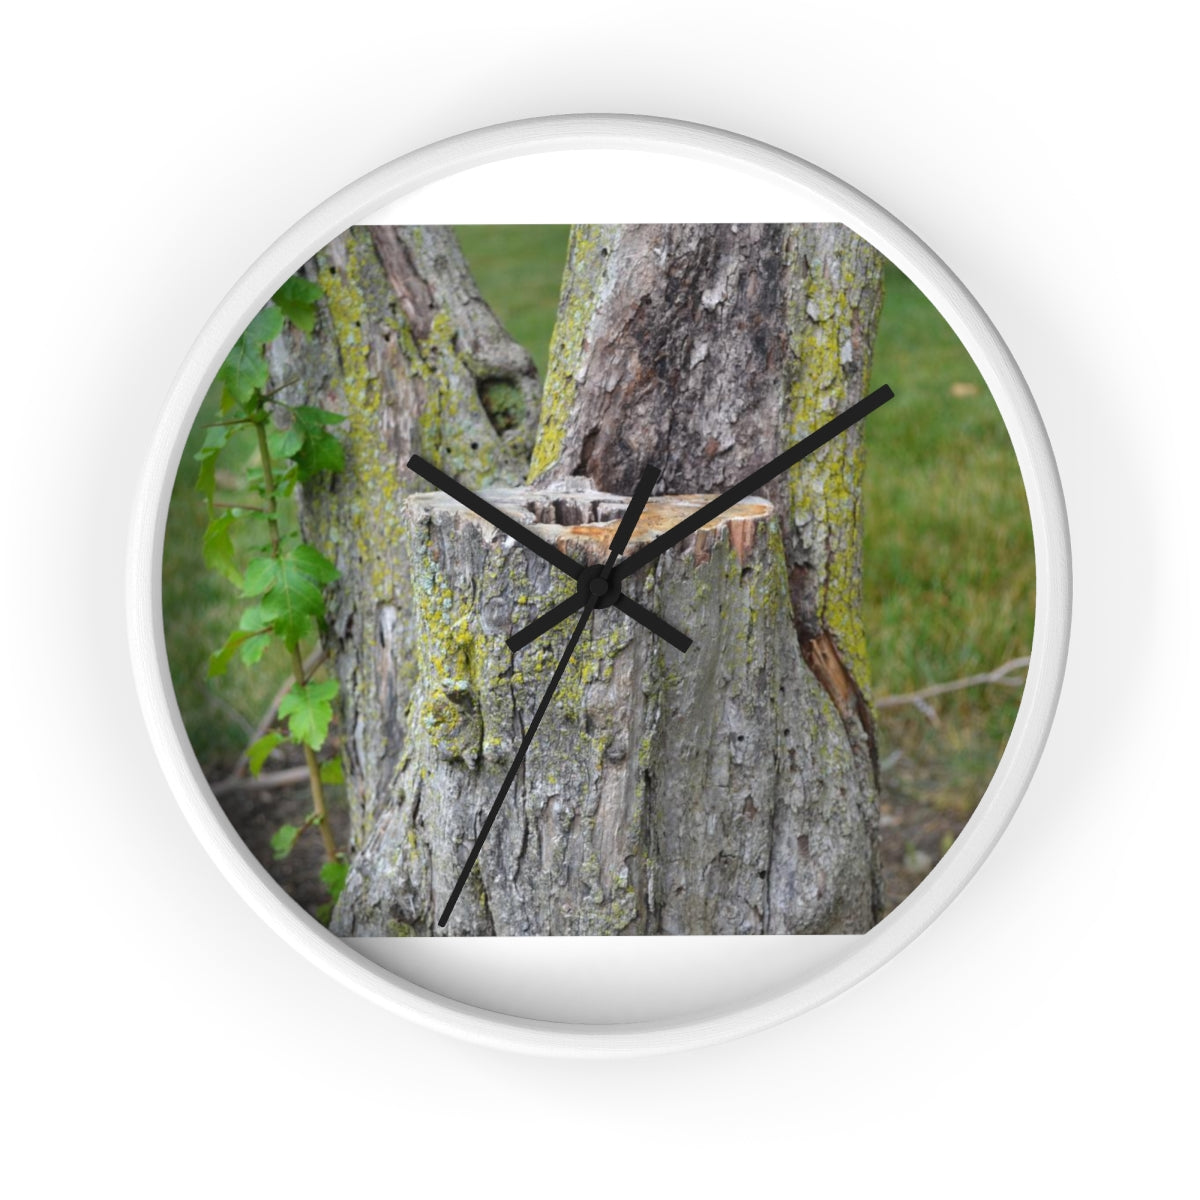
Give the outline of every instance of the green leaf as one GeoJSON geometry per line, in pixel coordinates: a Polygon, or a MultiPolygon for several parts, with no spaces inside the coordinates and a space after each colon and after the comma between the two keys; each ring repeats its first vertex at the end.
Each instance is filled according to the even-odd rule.
{"type": "Polygon", "coordinates": [[[251,605],[244,610],[239,622],[239,629],[249,634],[264,632],[269,629],[270,622],[264,615],[260,605],[251,605]]]}
{"type": "Polygon", "coordinates": [[[242,587],[242,577],[237,567],[234,549],[230,531],[234,521],[234,513],[226,512],[210,521],[203,535],[203,557],[206,566],[218,572],[237,587],[242,587]]]}
{"type": "Polygon", "coordinates": [[[336,577],[336,569],[310,547],[297,558],[298,547],[279,561],[276,581],[265,594],[261,603],[262,612],[271,622],[290,650],[313,630],[314,618],[323,618],[325,610],[321,584],[336,577]]]}
{"type": "Polygon", "coordinates": [[[241,340],[248,341],[260,348],[275,338],[283,330],[284,316],[281,310],[272,304],[267,304],[246,328],[241,340]]]}
{"type": "Polygon", "coordinates": [[[306,480],[323,471],[337,472],[344,469],[344,450],[340,441],[329,433],[327,427],[345,421],[344,415],[311,406],[299,406],[292,410],[293,423],[305,433],[305,444],[294,456],[301,481],[306,480]]]}
{"type": "Polygon", "coordinates": [[[321,765],[319,773],[321,782],[331,784],[344,784],[344,772],[341,757],[328,760],[321,765]]]}
{"type": "Polygon", "coordinates": [[[308,435],[303,444],[293,455],[300,481],[304,482],[323,472],[337,473],[343,470],[345,463],[344,449],[340,441],[330,434],[324,431],[308,435]]]}
{"type": "Polygon", "coordinates": [[[303,828],[288,824],[285,824],[279,828],[271,838],[270,843],[276,861],[284,860],[289,856],[303,828]]]}
{"type": "Polygon", "coordinates": [[[301,543],[287,555],[287,560],[300,571],[319,584],[330,584],[339,578],[340,573],[334,565],[309,544],[301,543]]]}
{"type": "Polygon", "coordinates": [[[325,607],[321,587],[338,578],[338,570],[313,547],[301,544],[279,558],[268,555],[253,559],[247,567],[243,582],[243,596],[262,596],[261,601],[253,609],[258,626],[248,625],[246,614],[239,625],[244,629],[251,628],[257,632],[269,624],[290,650],[315,630],[315,619],[324,617],[325,607]]]}
{"type": "Polygon", "coordinates": [[[288,279],[272,297],[286,318],[306,333],[311,333],[315,324],[316,304],[323,294],[319,287],[302,276],[296,275],[288,279]]]}
{"type": "Polygon", "coordinates": [[[268,436],[268,448],[273,460],[292,458],[301,450],[305,443],[306,436],[302,429],[294,426],[283,430],[273,430],[268,436]]]}
{"type": "Polygon", "coordinates": [[[298,478],[297,470],[292,466],[276,476],[276,482],[275,495],[277,499],[285,499],[290,498],[294,491],[298,478]]]}
{"type": "Polygon", "coordinates": [[[338,859],[324,862],[320,870],[320,877],[331,895],[331,903],[336,903],[344,888],[348,874],[348,863],[338,859]]]}
{"type": "Polygon", "coordinates": [[[328,680],[304,685],[294,685],[281,701],[278,712],[280,717],[287,719],[290,736],[298,743],[305,744],[316,750],[323,746],[332,717],[331,701],[337,695],[338,685],[336,681],[328,680]]]}
{"type": "Polygon", "coordinates": [[[194,457],[200,464],[196,485],[196,489],[205,496],[211,505],[215,489],[216,458],[220,451],[226,444],[233,430],[234,426],[222,425],[210,427],[206,432],[204,441],[194,457]]]}
{"type": "Polygon", "coordinates": [[[202,494],[208,502],[210,511],[215,492],[215,482],[216,460],[215,456],[209,456],[201,461],[200,467],[197,475],[196,490],[202,494]]]}
{"type": "Polygon", "coordinates": [[[246,342],[244,338],[238,340],[218,372],[218,378],[224,386],[225,392],[237,404],[244,406],[249,405],[256,391],[265,385],[269,378],[269,367],[259,347],[246,342]]]}
{"type": "Polygon", "coordinates": [[[283,325],[283,312],[273,305],[268,305],[254,318],[233,347],[217,374],[217,378],[238,405],[248,406],[255,392],[263,387],[269,379],[269,368],[261,348],[281,332],[283,325]]]}
{"type": "Polygon", "coordinates": [[[230,424],[210,425],[206,430],[204,439],[200,448],[193,457],[200,461],[215,456],[227,444],[237,426],[230,424]]]}
{"type": "Polygon", "coordinates": [[[272,638],[273,634],[268,632],[251,635],[241,646],[240,657],[245,666],[253,666],[261,659],[272,638]]]}
{"type": "Polygon", "coordinates": [[[284,569],[281,573],[281,582],[265,595],[260,607],[263,614],[272,624],[277,634],[283,638],[290,650],[313,628],[313,618],[324,616],[324,601],[320,589],[304,573],[284,569]]]}
{"type": "Polygon", "coordinates": [[[308,614],[290,611],[278,613],[273,622],[273,630],[289,651],[295,648],[316,633],[317,627],[313,617],[308,614]]]}
{"type": "Polygon", "coordinates": [[[347,419],[345,415],[333,412],[317,407],[301,405],[296,407],[292,410],[294,418],[306,432],[311,433],[321,426],[339,424],[347,419]]]}
{"type": "Polygon", "coordinates": [[[282,734],[272,731],[255,741],[247,750],[247,761],[251,774],[257,778],[266,760],[274,749],[285,740],[282,734]]]}
{"type": "Polygon", "coordinates": [[[250,632],[240,629],[230,634],[223,646],[210,656],[208,668],[208,678],[214,678],[224,675],[236,651],[251,636],[250,632]]]}
{"type": "Polygon", "coordinates": [[[275,585],[280,576],[280,565],[278,560],[272,557],[261,557],[251,561],[246,570],[243,587],[243,596],[250,597],[262,595],[275,585]]]}
{"type": "Polygon", "coordinates": [[[328,926],[331,920],[333,904],[329,902],[318,905],[315,911],[316,918],[323,925],[328,926]]]}

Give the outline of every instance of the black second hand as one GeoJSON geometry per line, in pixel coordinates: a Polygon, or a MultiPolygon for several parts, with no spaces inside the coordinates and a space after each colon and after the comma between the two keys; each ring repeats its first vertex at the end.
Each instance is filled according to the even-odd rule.
{"type": "Polygon", "coordinates": [[[569,640],[549,685],[524,736],[500,790],[484,822],[448,901],[438,921],[439,927],[445,927],[518,771],[585,626],[600,597],[591,595],[569,640]]]}

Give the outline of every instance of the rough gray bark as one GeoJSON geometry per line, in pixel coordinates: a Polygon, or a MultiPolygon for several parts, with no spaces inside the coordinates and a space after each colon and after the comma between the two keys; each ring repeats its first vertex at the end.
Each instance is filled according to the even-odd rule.
{"type": "Polygon", "coordinates": [[[537,420],[539,384],[532,360],[505,332],[478,293],[452,231],[443,227],[353,228],[325,248],[303,270],[324,292],[313,334],[282,337],[271,346],[272,384],[284,402],[319,406],[344,414],[345,471],[306,489],[300,507],[305,536],[340,568],[341,581],[328,597],[325,643],[343,692],[343,756],[351,816],[351,851],[363,842],[379,807],[392,797],[405,738],[404,718],[413,677],[410,572],[400,514],[404,496],[422,484],[403,465],[416,451],[474,487],[521,480],[537,420]]]}
{"type": "MultiPolygon", "coordinates": [[[[724,489],[865,395],[882,295],[882,258],[867,243],[841,224],[577,226],[573,228],[531,476],[537,483],[586,474],[601,488],[628,493],[645,462],[661,466],[663,492],[714,492],[724,489]]],[[[834,701],[853,752],[854,788],[874,798],[877,771],[866,646],[861,623],[861,523],[859,519],[864,429],[859,425],[823,448],[768,488],[781,524],[794,623],[805,663],[834,701]]]]}
{"type": "MultiPolygon", "coordinates": [[[[554,717],[543,724],[449,925],[459,934],[764,933],[854,932],[872,924],[873,798],[853,788],[852,754],[832,702],[802,662],[791,619],[782,545],[769,502],[750,499],[664,557],[629,590],[697,638],[686,656],[662,644],[614,609],[597,611],[556,694],[554,717]]],[[[565,638],[549,636],[514,658],[503,643],[510,632],[574,586],[544,563],[442,495],[417,495],[405,503],[418,618],[417,669],[405,756],[397,790],[354,862],[334,923],[336,933],[359,936],[438,932],[434,924],[550,676],[565,638]]],[[[490,493],[490,498],[583,562],[602,561],[626,499],[568,487],[561,491],[519,489],[490,493]]],[[[681,519],[704,498],[684,495],[650,502],[630,549],[681,519]]]]}
{"type": "MultiPolygon", "coordinates": [[[[354,829],[350,880],[333,919],[339,933],[428,933],[566,641],[562,631],[512,658],[502,638],[569,592],[570,585],[537,558],[493,538],[485,525],[445,502],[404,497],[419,485],[401,466],[414,449],[474,487],[519,483],[527,460],[536,487],[509,492],[505,500],[580,557],[596,562],[640,467],[655,462],[670,496],[646,514],[639,537],[702,494],[721,489],[863,396],[880,296],[881,262],[872,250],[841,226],[578,226],[574,231],[536,440],[533,370],[481,302],[447,230],[351,230],[306,268],[327,296],[314,337],[276,348],[276,381],[298,380],[286,398],[346,412],[347,471],[303,498],[305,533],[340,567],[327,640],[343,690],[341,726],[354,829]]],[[[682,658],[614,610],[598,611],[448,929],[450,933],[847,932],[867,929],[878,915],[877,810],[865,647],[859,616],[861,430],[839,438],[771,488],[769,502],[670,552],[629,589],[697,640],[682,658]]]]}

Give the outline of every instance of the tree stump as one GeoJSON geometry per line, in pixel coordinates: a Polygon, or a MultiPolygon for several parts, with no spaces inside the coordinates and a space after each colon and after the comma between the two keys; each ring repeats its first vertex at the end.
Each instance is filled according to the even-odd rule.
{"type": "MultiPolygon", "coordinates": [[[[793,621],[786,556],[776,512],[768,499],[750,498],[660,558],[623,588],[696,640],[682,655],[612,607],[595,611],[446,930],[435,923],[566,644],[570,621],[514,656],[505,637],[572,592],[575,583],[444,495],[419,493],[401,506],[412,573],[414,674],[403,754],[364,809],[372,815],[334,915],[333,931],[348,936],[428,935],[853,933],[869,929],[873,920],[874,794],[863,786],[846,726],[830,696],[803,660],[793,621]]],[[[601,562],[628,500],[575,477],[544,488],[491,489],[487,497],[583,563],[601,562]]],[[[705,502],[706,495],[657,497],[646,507],[628,553],[705,502]]]]}

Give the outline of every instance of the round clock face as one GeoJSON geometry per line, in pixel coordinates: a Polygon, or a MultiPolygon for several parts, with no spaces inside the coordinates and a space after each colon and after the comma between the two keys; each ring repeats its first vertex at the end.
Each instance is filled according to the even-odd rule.
{"type": "Polygon", "coordinates": [[[797,1013],[858,979],[919,931],[959,888],[1008,820],[1034,764],[1051,717],[1066,644],[1067,565],[1061,498],[1035,410],[1000,342],[962,288],[912,235],[856,193],[805,164],[716,132],[631,119],[578,118],[501,127],[420,151],[341,193],[273,248],[235,291],[191,356],[165,422],[172,445],[150,469],[138,536],[143,606],[134,642],[148,715],[186,811],[252,902],[297,944],[359,989],[420,1020],[503,1044],[609,1054],[726,1037],[797,1013]]]}

